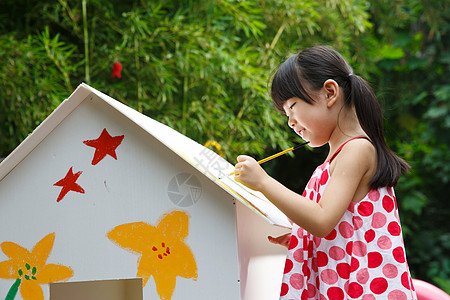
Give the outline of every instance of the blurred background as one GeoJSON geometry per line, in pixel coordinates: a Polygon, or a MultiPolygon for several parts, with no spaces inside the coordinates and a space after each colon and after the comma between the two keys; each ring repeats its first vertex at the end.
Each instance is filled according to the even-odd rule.
{"type": "MultiPolygon", "coordinates": [[[[386,139],[391,148],[412,165],[411,172],[401,179],[396,191],[408,259],[413,277],[427,281],[450,293],[450,155],[448,148],[450,137],[450,0],[444,0],[321,0],[268,0],[264,1],[200,0],[144,0],[140,1],[98,0],[2,0],[0,11],[0,151],[0,159],[5,157],[66,98],[82,81],[203,144],[216,145],[227,160],[234,164],[237,154],[249,154],[258,159],[292,146],[301,140],[288,129],[286,117],[276,112],[268,95],[268,81],[273,70],[287,57],[305,48],[317,45],[330,45],[343,54],[358,74],[370,82],[384,110],[386,139]]],[[[316,149],[304,148],[263,165],[272,176],[301,193],[314,168],[325,159],[327,148],[316,149]]]]}

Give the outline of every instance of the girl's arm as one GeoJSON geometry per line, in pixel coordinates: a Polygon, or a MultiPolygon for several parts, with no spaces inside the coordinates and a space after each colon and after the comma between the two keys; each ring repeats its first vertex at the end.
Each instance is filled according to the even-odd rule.
{"type": "Polygon", "coordinates": [[[253,158],[246,156],[239,156],[235,169],[235,179],[252,189],[260,191],[292,221],[315,236],[324,237],[333,229],[342,217],[352,200],[358,201],[362,199],[354,199],[356,192],[362,190],[364,195],[369,191],[368,183],[373,175],[376,165],[375,150],[371,143],[365,140],[355,140],[345,145],[340,153],[333,162],[331,175],[327,186],[318,204],[290,190],[268,175],[253,158]]]}

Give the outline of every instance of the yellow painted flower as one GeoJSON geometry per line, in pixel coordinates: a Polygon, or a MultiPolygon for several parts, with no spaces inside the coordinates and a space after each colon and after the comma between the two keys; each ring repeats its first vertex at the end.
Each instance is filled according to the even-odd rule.
{"type": "Polygon", "coordinates": [[[195,259],[191,250],[185,241],[188,235],[189,216],[185,212],[179,211],[173,211],[161,217],[156,227],[144,222],[138,222],[123,224],[116,227],[107,233],[107,237],[114,243],[128,251],[139,256],[137,270],[137,277],[143,278],[143,285],[145,286],[150,276],[153,276],[156,286],[157,291],[161,299],[166,300],[170,300],[176,285],[176,277],[191,278],[197,281],[197,267],[195,259]]]}
{"type": "Polygon", "coordinates": [[[25,248],[13,242],[6,241],[0,244],[3,253],[11,259],[0,262],[0,278],[16,280],[7,295],[5,300],[14,299],[20,286],[20,292],[24,300],[37,300],[44,299],[43,291],[39,284],[46,284],[59,281],[64,281],[73,276],[73,270],[69,267],[57,264],[45,264],[53,247],[55,237],[55,233],[50,233],[37,243],[33,248],[31,252],[25,248]]]}

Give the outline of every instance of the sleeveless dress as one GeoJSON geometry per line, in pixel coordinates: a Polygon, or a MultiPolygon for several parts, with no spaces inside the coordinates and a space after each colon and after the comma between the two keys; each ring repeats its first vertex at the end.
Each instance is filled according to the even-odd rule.
{"type": "MultiPolygon", "coordinates": [[[[405,255],[405,250],[394,191],[392,187],[383,187],[376,190],[372,190],[358,203],[352,202],[335,228],[324,238],[316,237],[294,224],[285,264],[280,296],[281,300],[304,299],[331,300],[354,299],[371,300],[375,299],[392,300],[402,300],[417,299],[405,255]]],[[[317,167],[307,185],[302,196],[318,203],[327,185],[330,175],[330,163],[338,154],[346,143],[342,144],[330,160],[317,167]]]]}

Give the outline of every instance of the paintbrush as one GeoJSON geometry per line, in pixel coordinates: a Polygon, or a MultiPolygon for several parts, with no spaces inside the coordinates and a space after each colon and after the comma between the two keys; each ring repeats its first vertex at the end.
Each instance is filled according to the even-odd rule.
{"type": "MultiPolygon", "coordinates": [[[[305,141],[307,142],[302,143],[287,149],[277,153],[265,158],[258,161],[258,164],[261,164],[268,161],[278,157],[287,153],[298,149],[308,144],[309,142],[310,141],[305,141]]],[[[226,176],[230,176],[234,174],[234,172],[231,172],[231,173],[226,176]]]]}

